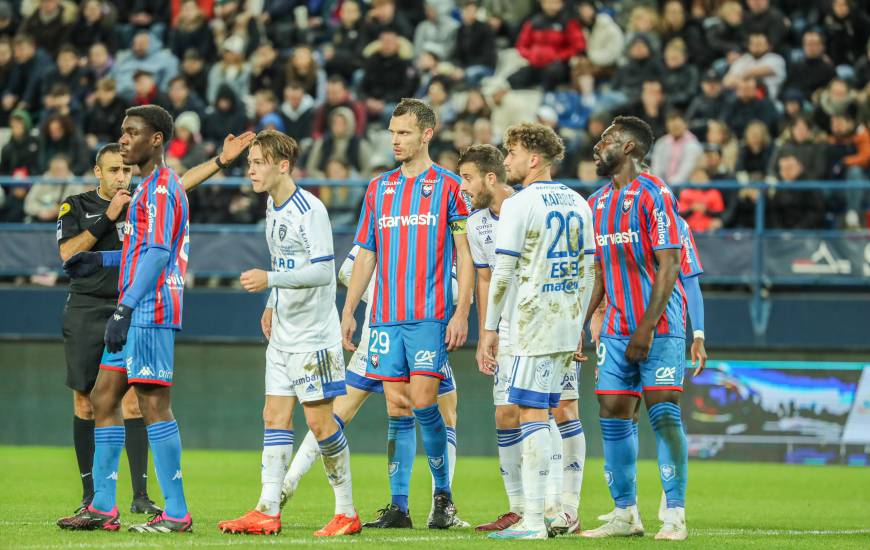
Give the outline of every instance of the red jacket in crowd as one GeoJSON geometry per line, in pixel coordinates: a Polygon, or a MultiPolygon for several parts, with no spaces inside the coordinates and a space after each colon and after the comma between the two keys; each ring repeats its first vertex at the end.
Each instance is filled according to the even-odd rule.
{"type": "Polygon", "coordinates": [[[585,51],[585,37],[578,21],[563,15],[549,17],[543,14],[538,14],[524,24],[521,30],[516,47],[520,54],[534,67],[543,67],[551,63],[568,61],[572,57],[585,51]]]}

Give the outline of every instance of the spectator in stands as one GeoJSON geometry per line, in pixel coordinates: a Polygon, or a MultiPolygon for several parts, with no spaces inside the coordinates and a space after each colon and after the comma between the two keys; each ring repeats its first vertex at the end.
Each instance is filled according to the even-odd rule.
{"type": "Polygon", "coordinates": [[[8,0],[0,0],[0,38],[6,39],[11,41],[17,30],[18,24],[16,13],[12,6],[8,0]]]}
{"type": "Polygon", "coordinates": [[[617,70],[611,83],[612,91],[621,95],[606,103],[605,108],[611,108],[637,101],[641,93],[643,84],[648,81],[657,81],[661,80],[664,70],[658,59],[653,55],[649,41],[644,35],[638,35],[628,43],[627,56],[624,63],[617,70]]]}
{"type": "Polygon", "coordinates": [[[770,7],[770,0],[747,0],[748,12],[745,16],[743,25],[748,34],[759,33],[765,34],[772,51],[784,52],[788,31],[788,22],[784,14],[775,7],[770,7]]]}
{"type": "Polygon", "coordinates": [[[461,23],[456,32],[454,54],[454,59],[468,85],[473,87],[478,86],[483,78],[490,76],[494,73],[497,61],[497,55],[494,31],[487,23],[478,19],[479,8],[477,0],[464,0],[461,4],[461,23]]]}
{"type": "Polygon", "coordinates": [[[690,176],[698,164],[699,160],[703,153],[702,147],[696,136],[689,131],[684,116],[679,111],[673,110],[668,113],[666,121],[667,133],[656,141],[651,152],[651,168],[652,172],[662,177],[671,185],[677,185],[689,182],[690,176]]]}
{"type": "Polygon", "coordinates": [[[56,56],[56,63],[46,69],[41,80],[41,95],[44,97],[54,85],[60,83],[65,84],[73,97],[77,101],[83,100],[86,92],[87,81],[85,71],[79,67],[79,58],[75,48],[70,44],[65,44],[60,47],[56,56]]]}
{"type": "Polygon", "coordinates": [[[826,89],[817,94],[816,105],[813,116],[816,125],[822,128],[831,128],[831,119],[833,116],[845,114],[849,112],[855,113],[857,95],[855,91],[851,89],[847,81],[839,78],[832,79],[826,89]]]}
{"type": "Polygon", "coordinates": [[[529,114],[535,112],[536,107],[530,108],[529,97],[522,92],[512,90],[506,79],[496,76],[485,80],[482,91],[491,112],[491,120],[494,134],[500,139],[507,128],[515,124],[528,121],[529,114]]]}
{"type": "Polygon", "coordinates": [[[331,75],[340,75],[347,82],[352,82],[355,72],[363,66],[359,53],[368,45],[362,32],[362,13],[359,2],[355,0],[344,0],[339,9],[339,26],[333,30],[331,42],[324,46],[323,50],[327,73],[331,75]]]}
{"type": "Polygon", "coordinates": [[[473,144],[491,144],[499,142],[494,135],[492,129],[492,125],[488,118],[480,118],[472,123],[472,130],[473,144]]]}
{"type": "Polygon", "coordinates": [[[609,76],[614,70],[624,50],[625,44],[625,37],[623,31],[608,13],[598,10],[595,3],[590,0],[579,2],[578,7],[579,19],[586,42],[586,50],[585,55],[588,59],[596,76],[609,76]]]}
{"type": "Polygon", "coordinates": [[[123,23],[122,28],[122,33],[126,38],[144,30],[152,33],[156,37],[162,40],[165,36],[170,17],[170,3],[165,0],[128,0],[128,4],[118,11],[123,23]]]}
{"type": "Polygon", "coordinates": [[[676,38],[666,44],[664,52],[664,59],[665,65],[663,77],[664,90],[670,104],[675,107],[681,109],[687,108],[691,100],[697,95],[699,76],[697,67],[688,63],[688,54],[686,45],[682,38],[676,38]]]}
{"type": "Polygon", "coordinates": [[[824,39],[821,33],[815,30],[806,31],[802,38],[803,56],[801,60],[789,65],[787,78],[783,86],[784,90],[795,89],[801,91],[804,97],[810,97],[817,90],[826,86],[836,75],[835,68],[825,54],[824,39]]]}
{"type": "Polygon", "coordinates": [[[337,160],[345,164],[357,173],[368,173],[370,167],[371,149],[367,141],[355,134],[355,117],[353,112],[346,107],[336,107],[329,116],[329,131],[321,138],[313,142],[305,167],[308,177],[324,178],[330,161],[337,160]]]}
{"type": "Polygon", "coordinates": [[[416,73],[410,61],[399,56],[399,44],[397,32],[388,28],[381,32],[376,49],[364,62],[364,75],[360,85],[360,91],[364,98],[368,114],[372,119],[379,119],[384,122],[389,119],[394,105],[403,97],[410,97],[416,87],[416,73]]]}
{"type": "Polygon", "coordinates": [[[332,2],[317,2],[305,5],[307,21],[299,20],[300,25],[297,25],[295,10],[299,3],[285,0],[264,0],[258,18],[265,31],[265,35],[260,43],[267,41],[273,43],[278,50],[289,50],[297,43],[310,43],[314,41],[312,38],[321,31],[323,22],[316,10],[318,4],[323,8],[332,8],[332,2]],[[310,14],[307,9],[311,8],[310,14]]]}
{"type": "MultiPolygon", "coordinates": [[[[679,190],[678,209],[680,214],[687,222],[693,232],[699,233],[718,229],[722,227],[721,215],[725,208],[722,193],[717,189],[705,185],[704,187],[696,187],[679,190]]],[[[702,166],[693,168],[690,180],[692,184],[709,184],[710,180],[706,171],[702,166]]]]}
{"type": "Polygon", "coordinates": [[[739,2],[732,0],[728,0],[719,7],[716,17],[711,19],[707,27],[707,39],[713,58],[725,58],[729,53],[741,51],[746,40],[745,30],[743,26],[743,8],[739,2]]]}
{"type": "Polygon", "coordinates": [[[71,117],[67,115],[53,114],[43,123],[40,135],[39,151],[40,155],[39,166],[42,171],[50,170],[49,163],[54,156],[61,154],[66,158],[69,169],[76,175],[84,174],[91,166],[90,154],[83,136],[71,117]]]}
{"type": "Polygon", "coordinates": [[[246,58],[251,55],[261,40],[260,32],[258,23],[251,11],[244,9],[239,0],[217,0],[214,7],[214,16],[210,22],[215,44],[221,44],[234,35],[241,40],[241,54],[246,58]]]}
{"type": "Polygon", "coordinates": [[[5,223],[21,223],[25,221],[24,203],[30,186],[23,184],[11,184],[1,187],[2,191],[0,195],[4,195],[0,205],[0,222],[5,223]]]}
{"type": "Polygon", "coordinates": [[[426,19],[416,26],[413,37],[414,55],[418,57],[427,44],[437,44],[444,48],[444,59],[452,58],[456,41],[456,36],[459,23],[451,16],[450,11],[454,6],[452,1],[430,0],[424,1],[426,19]]]}
{"type": "Polygon", "coordinates": [[[312,131],[312,138],[317,139],[324,135],[329,117],[333,110],[339,107],[349,108],[354,114],[354,122],[355,134],[361,137],[365,135],[366,121],[366,112],[364,103],[354,99],[344,79],[340,76],[334,75],[328,79],[326,87],[326,100],[315,110],[312,131]]]}
{"type": "Polygon", "coordinates": [[[737,165],[737,176],[744,181],[763,181],[766,175],[772,151],[770,135],[767,127],[762,121],[754,120],[749,122],[745,129],[743,143],[739,150],[737,165]]]}
{"type": "Polygon", "coordinates": [[[167,44],[176,58],[181,59],[189,49],[196,49],[202,58],[210,62],[216,60],[217,54],[214,38],[204,13],[196,0],[183,0],[178,14],[169,33],[167,44]]]}
{"type": "MultiPolygon", "coordinates": [[[[203,99],[207,99],[208,83],[208,75],[205,69],[205,61],[196,49],[188,49],[181,64],[180,74],[185,78],[191,90],[203,99]]],[[[208,102],[212,105],[212,100],[208,102]]]]}
{"type": "Polygon", "coordinates": [[[39,165],[39,144],[36,138],[31,135],[32,121],[30,114],[26,110],[20,109],[12,112],[9,119],[10,133],[10,138],[0,152],[0,174],[13,176],[17,178],[24,178],[37,174],[39,165]]]}
{"type": "Polygon", "coordinates": [[[732,63],[722,82],[728,88],[736,88],[742,79],[752,77],[764,85],[767,97],[772,98],[778,97],[779,90],[786,77],[786,68],[785,61],[781,55],[771,51],[767,35],[762,32],[754,32],[749,35],[747,51],[732,63]]]}
{"type": "Polygon", "coordinates": [[[261,120],[264,116],[271,114],[278,114],[279,110],[278,98],[269,90],[263,89],[255,93],[253,98],[254,110],[254,115],[253,119],[257,121],[261,120]]]}
{"type": "Polygon", "coordinates": [[[865,87],[870,81],[870,40],[868,40],[865,49],[865,54],[857,62],[855,66],[855,86],[860,89],[865,87]]]}
{"type": "Polygon", "coordinates": [[[264,89],[270,90],[277,97],[282,94],[286,81],[286,62],[270,42],[263,42],[258,46],[251,59],[251,69],[250,90],[251,94],[264,89]]]}
{"type": "Polygon", "coordinates": [[[178,117],[181,113],[189,111],[195,112],[201,118],[205,113],[206,106],[202,99],[198,97],[195,93],[191,91],[185,78],[181,75],[178,75],[170,81],[166,94],[161,97],[160,104],[174,117],[178,117]]]}
{"type": "Polygon", "coordinates": [[[62,82],[57,82],[44,96],[43,109],[40,115],[40,120],[47,120],[52,114],[59,114],[71,117],[77,127],[81,127],[85,113],[80,103],[72,98],[68,86],[62,82]]]}
{"type": "Polygon", "coordinates": [[[703,29],[697,20],[687,17],[686,10],[681,0],[667,0],[664,4],[662,11],[661,25],[662,29],[661,36],[663,44],[667,44],[676,38],[682,39],[686,46],[689,62],[696,67],[701,68],[707,67],[712,60],[706,42],[703,29]]]}
{"type": "Polygon", "coordinates": [[[24,212],[27,217],[28,221],[39,222],[53,222],[57,219],[60,202],[65,197],[87,191],[90,186],[78,184],[61,183],[68,182],[74,175],[71,170],[68,157],[62,153],[55,153],[46,164],[47,168],[43,176],[61,184],[40,182],[33,185],[28,192],[24,204],[24,212]]]}
{"type": "Polygon", "coordinates": [[[111,56],[105,44],[98,42],[89,47],[87,58],[87,63],[83,68],[85,72],[85,76],[87,83],[87,90],[92,93],[98,81],[106,77],[109,77],[114,64],[114,60],[111,56]]]}
{"type": "Polygon", "coordinates": [[[96,150],[103,144],[116,141],[120,134],[120,130],[126,110],[129,106],[116,92],[115,81],[110,77],[105,77],[97,82],[94,100],[85,117],[84,130],[86,143],[91,150],[96,150]]]}
{"type": "Polygon", "coordinates": [[[229,133],[239,135],[245,132],[249,127],[244,105],[238,98],[234,90],[229,85],[223,85],[218,89],[215,102],[207,108],[205,117],[202,122],[202,132],[205,149],[209,155],[214,154],[218,146],[223,143],[224,137],[229,133]]]}
{"type": "Polygon", "coordinates": [[[537,14],[524,23],[516,44],[517,51],[528,61],[529,65],[521,68],[507,78],[513,88],[524,88],[542,85],[545,91],[552,91],[559,85],[568,81],[570,74],[569,62],[571,58],[585,51],[585,38],[577,20],[569,16],[565,9],[564,0],[541,0],[542,13],[537,14]]]}
{"type": "Polygon", "coordinates": [[[165,99],[158,89],[156,81],[153,74],[149,71],[140,69],[134,75],[134,94],[131,103],[135,106],[165,103],[165,99]]]}
{"type": "Polygon", "coordinates": [[[536,6],[536,0],[483,0],[483,7],[486,14],[487,23],[492,27],[498,38],[508,44],[514,43],[522,25],[532,14],[536,6]]]}
{"type": "Polygon", "coordinates": [[[709,181],[726,180],[734,180],[734,174],[725,163],[721,147],[718,144],[706,143],[703,146],[704,154],[701,163],[701,167],[705,172],[709,181]]]}
{"type": "Polygon", "coordinates": [[[82,3],[80,17],[73,27],[69,35],[69,40],[80,56],[86,55],[94,44],[99,43],[106,45],[109,50],[114,52],[117,48],[116,43],[117,34],[114,27],[115,20],[117,15],[114,10],[104,9],[106,3],[101,0],[86,0],[82,3]]]}
{"type": "Polygon", "coordinates": [[[70,34],[76,15],[74,6],[67,5],[58,0],[39,0],[39,8],[24,21],[20,29],[24,33],[33,37],[37,46],[52,56],[56,55],[61,45],[69,41],[70,34]]]}
{"type": "Polygon", "coordinates": [[[658,58],[662,50],[662,45],[660,31],[660,20],[658,14],[652,6],[641,4],[629,9],[626,6],[623,10],[629,12],[628,22],[626,26],[627,36],[627,42],[631,43],[636,37],[641,36],[645,37],[654,57],[658,58]]]}
{"type": "Polygon", "coordinates": [[[768,127],[768,133],[774,133],[777,129],[778,114],[774,105],[768,97],[759,98],[757,94],[757,80],[752,76],[743,78],[737,82],[734,95],[726,100],[722,115],[722,119],[726,121],[734,134],[742,135],[750,121],[755,120],[761,121],[768,127]]]}
{"type": "Polygon", "coordinates": [[[639,117],[646,121],[650,126],[653,131],[654,137],[658,138],[665,133],[666,113],[668,109],[667,100],[664,94],[662,83],[658,80],[647,80],[642,83],[641,93],[639,100],[629,106],[624,110],[624,114],[639,117]]]}
{"type": "MultiPolygon", "coordinates": [[[[870,132],[864,124],[857,125],[854,115],[854,108],[847,112],[832,116],[827,150],[828,170],[828,178],[853,182],[866,182],[870,165],[870,132]]],[[[861,223],[860,214],[863,210],[863,203],[864,191],[860,189],[849,189],[846,193],[846,212],[845,223],[848,228],[858,228],[861,223]]]]}
{"type": "Polygon", "coordinates": [[[240,36],[232,35],[223,42],[221,50],[221,61],[212,66],[208,73],[208,80],[207,99],[210,103],[214,102],[217,95],[217,90],[223,85],[228,85],[236,93],[237,97],[244,97],[248,92],[250,80],[250,65],[244,58],[244,41],[240,36]]]}
{"type": "Polygon", "coordinates": [[[598,95],[596,94],[594,77],[582,68],[578,62],[572,70],[571,89],[562,91],[548,92],[543,99],[542,104],[551,107],[556,112],[562,137],[574,142],[570,137],[586,128],[588,119],[596,108],[598,95]]]}
{"type": "Polygon", "coordinates": [[[301,144],[305,144],[309,141],[313,122],[315,101],[310,95],[306,94],[303,84],[297,81],[290,81],[284,89],[284,100],[281,106],[281,110],[286,128],[286,133],[295,139],[301,144]]]}
{"type": "Polygon", "coordinates": [[[296,81],[302,83],[306,94],[310,95],[319,105],[324,100],[326,91],[326,74],[324,70],[320,68],[313,54],[312,48],[306,45],[298,45],[293,51],[287,63],[286,76],[286,81],[296,81]]]}
{"type": "Polygon", "coordinates": [[[866,12],[866,6],[857,8],[848,0],[832,0],[829,9],[822,22],[827,39],[827,51],[835,66],[846,65],[852,65],[856,62],[870,35],[870,17],[866,12]]]}
{"type": "Polygon", "coordinates": [[[778,163],[778,176],[779,182],[768,194],[766,221],[768,227],[776,229],[822,229],[826,213],[824,199],[820,190],[789,190],[789,183],[800,181],[804,179],[803,161],[793,154],[780,156],[778,163]]]}
{"type": "Polygon", "coordinates": [[[381,38],[382,33],[387,29],[399,36],[409,40],[413,39],[414,28],[403,13],[397,10],[395,0],[373,0],[367,13],[361,30],[365,46],[381,38]]]}
{"type": "Polygon", "coordinates": [[[723,111],[726,97],[724,93],[721,78],[715,69],[708,69],[704,74],[701,80],[701,88],[702,94],[696,94],[689,105],[685,115],[690,129],[696,136],[705,135],[708,121],[720,119],[723,111]]]}
{"type": "MultiPolygon", "coordinates": [[[[15,66],[13,57],[11,40],[3,36],[0,40],[0,93],[8,88],[15,66]]],[[[0,126],[8,126],[8,112],[0,108],[0,126]]]]}
{"type": "Polygon", "coordinates": [[[37,112],[41,101],[39,88],[43,72],[52,65],[51,59],[45,52],[36,49],[36,44],[32,36],[24,34],[17,34],[13,41],[13,57],[15,63],[9,80],[8,87],[3,91],[2,106],[3,110],[8,112],[16,108],[24,108],[33,113],[37,112]]]}
{"type": "Polygon", "coordinates": [[[178,73],[178,61],[168,49],[163,48],[159,40],[147,31],[141,31],[134,35],[131,49],[119,51],[114,65],[112,69],[112,75],[116,82],[118,93],[126,98],[131,99],[134,93],[133,77],[137,71],[144,70],[152,73],[158,86],[163,90],[168,84],[169,80],[178,73]]]}
{"type": "Polygon", "coordinates": [[[449,79],[443,76],[436,76],[429,84],[427,96],[424,99],[433,109],[436,115],[436,119],[441,126],[450,126],[455,120],[458,115],[457,111],[452,101],[450,93],[450,88],[451,84],[449,79]]]}
{"type": "Polygon", "coordinates": [[[738,141],[734,136],[729,127],[723,120],[712,119],[707,122],[706,136],[705,140],[707,144],[715,145],[719,147],[721,152],[723,165],[727,168],[728,172],[733,174],[736,169],[737,159],[739,151],[739,145],[738,141]]]}
{"type": "Polygon", "coordinates": [[[491,116],[491,111],[481,90],[476,87],[467,91],[465,105],[461,112],[457,115],[457,121],[466,121],[473,125],[478,119],[484,119],[489,120],[491,116]]]}
{"type": "Polygon", "coordinates": [[[793,155],[800,159],[803,167],[802,173],[807,180],[823,180],[826,176],[826,162],[825,153],[826,147],[820,136],[815,132],[812,123],[808,117],[801,115],[790,121],[774,148],[768,170],[768,174],[775,177],[777,171],[779,167],[779,158],[788,155],[793,155]]]}
{"type": "Polygon", "coordinates": [[[208,156],[201,142],[200,127],[200,119],[197,113],[188,111],[180,114],[175,120],[175,129],[173,137],[168,143],[166,150],[167,162],[180,174],[197,165],[207,160],[208,156]]]}

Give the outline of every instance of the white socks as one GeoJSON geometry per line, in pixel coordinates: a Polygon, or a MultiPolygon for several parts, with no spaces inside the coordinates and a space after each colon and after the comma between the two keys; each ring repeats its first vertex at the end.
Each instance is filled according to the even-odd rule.
{"type": "Polygon", "coordinates": [[[523,492],[525,499],[525,510],[523,516],[523,522],[526,529],[537,531],[542,531],[546,529],[544,519],[545,497],[552,457],[550,431],[548,422],[528,422],[521,423],[522,447],[522,470],[523,492]]]}
{"type": "Polygon", "coordinates": [[[573,515],[573,517],[577,517],[583,480],[583,472],[585,468],[586,440],[581,421],[577,420],[571,420],[557,425],[562,439],[562,461],[563,467],[562,510],[573,515]]]}
{"type": "Polygon", "coordinates": [[[293,430],[286,430],[266,429],[264,435],[264,445],[262,455],[262,465],[261,476],[262,486],[261,495],[256,510],[268,515],[278,515],[280,511],[280,497],[283,480],[293,453],[293,430]]]}
{"type": "Polygon", "coordinates": [[[554,517],[562,511],[561,500],[563,488],[562,486],[563,476],[562,466],[563,462],[562,457],[562,438],[555,420],[552,416],[549,418],[550,456],[551,460],[547,485],[545,505],[545,512],[547,517],[554,517]]]}

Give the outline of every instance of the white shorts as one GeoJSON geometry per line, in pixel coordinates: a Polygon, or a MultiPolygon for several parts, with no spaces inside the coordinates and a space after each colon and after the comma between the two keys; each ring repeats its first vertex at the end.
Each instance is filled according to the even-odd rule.
{"type": "Polygon", "coordinates": [[[538,356],[514,356],[508,398],[509,403],[532,408],[545,409],[558,407],[562,390],[562,382],[571,365],[573,367],[573,352],[560,352],[560,353],[538,356]]]}
{"type": "Polygon", "coordinates": [[[581,363],[572,360],[563,377],[561,383],[561,395],[560,399],[568,401],[579,399],[580,387],[580,373],[581,363]]]}
{"type": "Polygon", "coordinates": [[[345,384],[345,369],[342,349],[340,343],[331,347],[316,351],[296,353],[283,352],[269,345],[266,352],[265,394],[276,396],[293,396],[298,398],[300,402],[309,402],[329,399],[346,393],[345,384]]]}
{"type": "Polygon", "coordinates": [[[497,365],[493,377],[493,402],[496,407],[501,406],[509,405],[508,398],[508,392],[513,371],[513,367],[514,359],[507,341],[500,341],[496,361],[497,365]]]}

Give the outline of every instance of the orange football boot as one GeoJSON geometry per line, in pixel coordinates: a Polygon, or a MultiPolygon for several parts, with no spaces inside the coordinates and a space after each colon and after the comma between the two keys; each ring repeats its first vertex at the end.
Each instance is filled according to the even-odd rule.
{"type": "Polygon", "coordinates": [[[281,521],[280,514],[274,516],[265,514],[256,510],[252,510],[241,517],[236,519],[222,521],[218,523],[218,527],[223,533],[242,534],[250,534],[267,535],[280,533],[281,529],[281,521]]]}
{"type": "Polygon", "coordinates": [[[350,518],[342,514],[338,514],[333,517],[331,521],[322,528],[314,533],[314,536],[322,537],[348,535],[359,534],[362,529],[358,513],[354,518],[350,518]]]}

